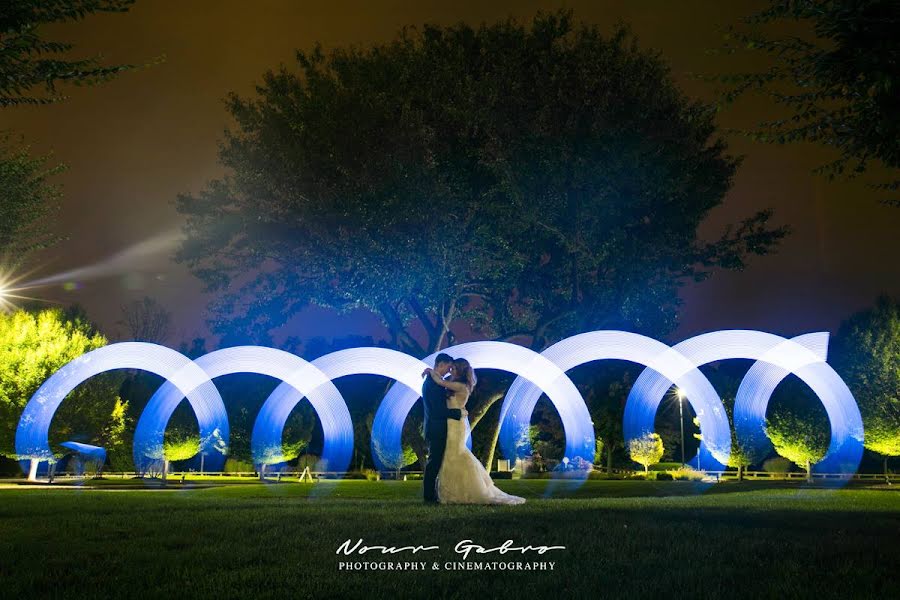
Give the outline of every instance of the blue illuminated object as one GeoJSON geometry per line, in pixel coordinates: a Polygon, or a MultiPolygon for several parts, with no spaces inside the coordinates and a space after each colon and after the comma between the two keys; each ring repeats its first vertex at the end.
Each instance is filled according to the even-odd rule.
{"type": "MultiPolygon", "coordinates": [[[[539,397],[541,392],[546,394],[560,415],[566,437],[566,456],[572,459],[580,457],[589,462],[593,461],[595,445],[592,421],[584,401],[576,387],[560,368],[544,356],[521,346],[502,342],[481,341],[461,344],[440,351],[456,358],[465,358],[475,368],[497,369],[513,373],[533,384],[539,397]]],[[[400,449],[403,424],[420,394],[417,390],[404,386],[393,386],[380,405],[373,424],[373,445],[377,442],[381,448],[386,448],[389,456],[397,455],[400,449]]],[[[524,420],[530,421],[531,412],[516,412],[524,420]]],[[[431,366],[438,353],[434,353],[423,360],[431,366]]],[[[506,426],[503,412],[500,421],[506,426]]]]}
{"type": "MultiPolygon", "coordinates": [[[[124,342],[106,346],[87,353],[67,363],[46,380],[28,402],[19,421],[16,433],[16,452],[20,459],[31,459],[36,464],[53,458],[48,439],[49,427],[54,414],[65,397],[81,383],[97,374],[116,369],[136,369],[150,372],[169,380],[189,402],[197,418],[201,435],[210,436],[217,428],[227,445],[229,431],[226,411],[219,393],[202,368],[183,355],[166,347],[144,342],[124,342]]],[[[164,429],[171,412],[153,412],[145,409],[140,419],[164,429]]],[[[31,474],[37,469],[34,465],[31,474]]]]}
{"type": "Polygon", "coordinates": [[[798,336],[792,340],[796,345],[809,346],[813,337],[818,335],[817,361],[797,360],[803,353],[791,346],[784,346],[771,353],[786,355],[790,359],[781,362],[770,355],[763,358],[753,365],[742,381],[735,398],[734,421],[736,435],[757,456],[764,456],[771,450],[771,445],[765,433],[765,415],[769,400],[776,387],[788,374],[793,374],[809,386],[822,403],[828,416],[831,432],[830,443],[824,458],[813,466],[813,471],[821,473],[837,473],[848,475],[856,472],[863,455],[864,429],[858,406],[846,384],[826,362],[828,333],[798,336]]]}
{"type": "MultiPolygon", "coordinates": [[[[581,365],[595,360],[622,360],[644,365],[661,373],[678,383],[697,410],[704,435],[723,461],[727,461],[730,451],[730,431],[726,413],[719,397],[709,382],[690,360],[661,342],[638,334],[621,331],[596,331],[569,337],[547,348],[542,354],[564,372],[581,365]]],[[[518,377],[508,391],[501,407],[501,419],[500,444],[506,457],[526,456],[531,453],[524,434],[530,423],[531,414],[540,396],[540,390],[518,377]]],[[[626,439],[653,431],[653,419],[630,420],[626,410],[625,425],[626,439]]]]}
{"type": "MultiPolygon", "coordinates": [[[[324,435],[323,451],[319,467],[329,465],[332,470],[344,471],[349,464],[353,446],[353,431],[351,419],[345,403],[337,389],[320,371],[298,356],[277,349],[255,346],[238,346],[215,351],[198,358],[195,362],[210,379],[237,373],[250,373],[270,376],[301,392],[300,398],[307,395],[320,420],[324,435]]],[[[179,389],[167,381],[151,398],[137,426],[134,439],[134,454],[136,466],[156,459],[161,453],[166,423],[183,397],[179,389]]],[[[269,436],[260,435],[255,426],[252,439],[253,464],[266,465],[283,462],[281,433],[284,423],[280,429],[271,429],[269,436]]],[[[216,436],[205,437],[201,434],[201,452],[208,456],[216,456],[216,436]]],[[[216,471],[214,462],[209,469],[216,471]]]]}
{"type": "MultiPolygon", "coordinates": [[[[824,352],[823,343],[827,347],[827,335],[813,334],[805,339],[811,345],[812,350],[792,342],[785,346],[785,338],[764,332],[745,330],[725,330],[700,335],[681,342],[672,348],[697,367],[717,361],[731,359],[743,359],[760,360],[763,356],[789,366],[822,360],[815,351],[824,352]]],[[[699,450],[701,468],[709,470],[723,470],[727,464],[720,454],[709,451],[708,433],[704,428],[699,410],[703,410],[694,404],[689,390],[670,377],[652,369],[646,369],[637,379],[630,392],[626,405],[623,427],[626,442],[653,430],[656,413],[666,393],[673,384],[677,385],[695,409],[701,421],[701,433],[703,437],[699,450]]],[[[687,464],[694,464],[695,457],[687,460],[687,464]]],[[[730,433],[728,443],[730,449],[730,433]]]]}
{"type": "MultiPolygon", "coordinates": [[[[676,385],[697,412],[703,437],[699,457],[705,470],[721,469],[728,460],[732,444],[729,424],[719,396],[697,367],[716,361],[731,359],[756,360],[740,385],[735,401],[734,420],[738,438],[761,455],[771,448],[765,433],[765,411],[773,391],[788,374],[795,374],[817,394],[828,414],[832,439],[826,457],[814,467],[816,471],[848,474],[857,470],[863,451],[863,425],[857,405],[845,383],[826,362],[828,333],[813,333],[790,339],[758,331],[730,330],[699,335],[671,347],[645,336],[621,331],[598,331],[572,336],[538,354],[524,347],[498,342],[471,342],[442,350],[455,357],[466,358],[474,368],[502,369],[517,375],[501,406],[499,444],[508,458],[529,454],[526,432],[540,394],[546,394],[560,415],[566,438],[565,457],[593,462],[594,427],[583,399],[565,371],[594,360],[624,360],[647,366],[629,393],[623,425],[626,441],[652,431],[658,407],[669,387],[676,385]]],[[[362,373],[382,376],[396,381],[380,404],[374,420],[371,441],[374,459],[380,468],[402,468],[401,432],[409,413],[420,394],[423,368],[432,364],[437,353],[421,360],[396,351],[380,348],[356,348],[330,353],[310,363],[290,353],[266,347],[244,346],[216,351],[192,361],[178,352],[151,343],[124,342],[97,349],[71,361],[46,380],[26,405],[16,429],[16,455],[30,462],[29,478],[34,479],[39,464],[53,459],[48,440],[49,427],[56,410],[67,395],[87,378],[113,369],[140,369],[167,379],[149,401],[138,422],[134,437],[135,464],[141,469],[163,458],[164,429],[182,398],[186,397],[195,413],[209,470],[220,470],[228,449],[229,427],[224,404],[211,380],[228,373],[255,373],[283,380],[266,401],[254,423],[251,444],[254,463],[263,466],[283,462],[282,431],[293,408],[306,396],[322,422],[324,436],[323,455],[315,470],[342,472],[348,467],[353,447],[353,426],[347,406],[332,380],[362,373]]]]}
{"type": "MultiPolygon", "coordinates": [[[[422,372],[428,365],[424,362],[404,353],[384,348],[368,347],[341,350],[317,358],[312,363],[329,382],[340,377],[365,374],[383,376],[394,380],[414,395],[413,402],[419,395],[423,379],[422,372]]],[[[262,407],[254,427],[253,439],[254,449],[259,445],[271,444],[274,438],[280,439],[287,417],[303,396],[290,386],[283,384],[274,390],[262,407]]],[[[379,467],[393,469],[402,468],[402,449],[399,445],[388,447],[382,443],[383,438],[380,420],[376,416],[371,439],[372,454],[379,467]]],[[[391,414],[392,426],[402,428],[408,409],[396,423],[397,414],[391,414]]],[[[381,406],[390,401],[386,397],[381,406]]]]}

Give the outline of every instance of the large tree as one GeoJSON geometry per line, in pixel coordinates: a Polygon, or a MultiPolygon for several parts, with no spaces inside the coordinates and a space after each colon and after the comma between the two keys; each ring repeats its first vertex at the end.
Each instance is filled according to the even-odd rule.
{"type": "Polygon", "coordinates": [[[887,476],[887,458],[900,456],[900,302],[889,297],[881,296],[874,307],[859,312],[843,323],[837,335],[831,355],[836,368],[850,388],[859,406],[865,430],[864,444],[867,449],[882,455],[887,476]]]}
{"type": "Polygon", "coordinates": [[[165,343],[172,331],[172,321],[171,314],[163,305],[153,298],[146,296],[139,300],[135,300],[122,306],[122,318],[119,322],[125,329],[126,336],[132,340],[159,343],[165,343]]]}
{"type": "Polygon", "coordinates": [[[767,8],[747,18],[743,25],[731,31],[729,51],[765,52],[770,58],[767,68],[718,78],[731,86],[725,100],[731,100],[748,91],[761,91],[786,110],[785,116],[763,122],[753,135],[758,139],[774,143],[815,142],[834,148],[838,154],[836,159],[817,170],[831,177],[863,173],[872,162],[886,167],[888,180],[875,186],[890,191],[886,201],[900,207],[900,119],[896,107],[900,84],[900,5],[894,0],[770,0],[767,8]]]}
{"type": "MultiPolygon", "coordinates": [[[[713,208],[722,203],[738,164],[716,133],[713,108],[687,99],[673,84],[667,66],[657,54],[640,49],[625,28],[605,37],[596,27],[576,25],[566,12],[540,16],[527,26],[510,21],[475,28],[465,25],[405,30],[396,40],[372,47],[298,52],[297,68],[266,72],[254,98],[228,97],[228,107],[237,124],[222,142],[219,159],[229,173],[197,194],[180,196],[177,207],[188,217],[186,241],[178,254],[217,296],[211,324],[218,333],[262,340],[310,303],[343,311],[363,307],[382,317],[395,347],[420,356],[450,344],[464,322],[481,337],[518,340],[538,349],[572,333],[599,328],[624,328],[661,336],[675,327],[679,285],[704,278],[717,268],[743,268],[748,255],[767,253],[785,231],[768,227],[769,212],[752,215],[711,241],[698,238],[697,228],[713,208]]],[[[502,393],[473,397],[472,419],[475,423],[502,393]]]]}

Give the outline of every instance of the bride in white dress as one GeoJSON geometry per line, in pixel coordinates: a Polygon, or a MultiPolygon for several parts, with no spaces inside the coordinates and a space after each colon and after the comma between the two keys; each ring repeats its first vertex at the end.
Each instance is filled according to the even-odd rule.
{"type": "MultiPolygon", "coordinates": [[[[478,460],[466,446],[468,420],[464,416],[463,420],[447,419],[447,436],[445,452],[438,476],[438,498],[441,503],[452,504],[521,504],[525,502],[524,498],[507,494],[495,486],[489,474],[478,460]]],[[[466,359],[457,358],[453,363],[450,380],[444,380],[435,372],[430,369],[426,372],[439,385],[449,390],[453,393],[448,399],[448,408],[458,408],[463,410],[476,382],[474,371],[466,359]]]]}

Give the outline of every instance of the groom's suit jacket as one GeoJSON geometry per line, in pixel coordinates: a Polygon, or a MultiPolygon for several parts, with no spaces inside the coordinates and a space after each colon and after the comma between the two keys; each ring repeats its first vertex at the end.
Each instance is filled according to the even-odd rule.
{"type": "Polygon", "coordinates": [[[431,432],[435,429],[446,431],[446,419],[451,418],[457,420],[461,419],[461,409],[448,409],[447,404],[447,400],[448,394],[446,389],[440,386],[432,380],[431,376],[426,376],[422,389],[422,394],[424,409],[425,438],[429,438],[431,432]]]}

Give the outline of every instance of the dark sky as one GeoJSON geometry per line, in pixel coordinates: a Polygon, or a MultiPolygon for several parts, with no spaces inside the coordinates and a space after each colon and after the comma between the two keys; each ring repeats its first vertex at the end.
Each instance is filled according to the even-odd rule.
{"type": "MultiPolygon", "coordinates": [[[[610,29],[618,20],[631,24],[642,46],[658,49],[671,65],[674,77],[689,95],[711,100],[712,88],[691,78],[690,73],[726,71],[729,63],[706,52],[720,44],[722,28],[754,8],[754,3],[647,0],[640,2],[415,1],[337,2],[140,0],[128,14],[95,16],[77,24],[47,31],[76,44],[80,54],[102,54],[109,63],[140,63],[165,54],[165,63],[125,75],[99,88],[71,88],[69,101],[48,107],[4,109],[0,114],[0,127],[22,135],[36,153],[50,151],[71,170],[60,178],[65,194],[55,230],[68,238],[38,258],[41,276],[94,263],[154,236],[177,231],[181,221],[172,204],[177,193],[199,190],[206,181],[222,173],[216,162],[217,143],[229,122],[221,99],[230,91],[249,95],[265,70],[292,62],[294,50],[322,42],[326,47],[387,41],[404,25],[493,21],[512,16],[528,19],[541,9],[572,8],[577,18],[610,29]]],[[[732,137],[731,151],[746,156],[731,193],[701,228],[702,235],[715,236],[724,225],[763,208],[775,207],[777,222],[790,224],[794,232],[776,255],[756,259],[744,273],[719,273],[707,282],[685,288],[682,324],[671,342],[702,331],[724,328],[755,328],[785,334],[834,329],[845,316],[872,303],[879,292],[900,294],[900,267],[894,253],[900,210],[879,206],[865,187],[857,183],[829,183],[809,173],[831,155],[815,146],[772,147],[732,137]]],[[[175,314],[175,331],[170,344],[207,333],[204,325],[206,298],[186,268],[170,261],[171,249],[163,249],[101,279],[82,278],[78,289],[64,291],[60,285],[40,290],[41,297],[80,303],[115,339],[121,304],[147,295],[157,298],[175,314]]],[[[302,338],[379,333],[374,319],[364,314],[338,317],[313,309],[291,324],[290,334],[302,338]]],[[[774,113],[768,101],[745,101],[721,115],[722,127],[746,127],[774,113]]]]}

